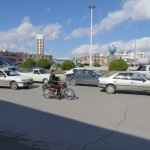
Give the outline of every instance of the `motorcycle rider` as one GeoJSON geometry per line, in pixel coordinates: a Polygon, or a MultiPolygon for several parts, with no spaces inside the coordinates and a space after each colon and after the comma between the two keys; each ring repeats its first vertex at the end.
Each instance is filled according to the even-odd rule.
{"type": "Polygon", "coordinates": [[[57,95],[59,98],[60,100],[61,89],[60,91],[61,87],[57,84],[60,82],[59,78],[55,76],[55,70],[53,70],[51,71],[51,75],[49,81],[49,82],[51,86],[57,89],[57,95]]]}

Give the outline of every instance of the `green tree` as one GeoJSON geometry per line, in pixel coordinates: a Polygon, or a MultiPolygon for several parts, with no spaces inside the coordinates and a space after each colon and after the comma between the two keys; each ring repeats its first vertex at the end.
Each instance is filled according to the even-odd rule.
{"type": "Polygon", "coordinates": [[[36,63],[33,59],[29,58],[31,59],[28,59],[23,63],[21,65],[22,68],[31,68],[35,67],[36,63]]]}
{"type": "Polygon", "coordinates": [[[51,67],[51,62],[50,64],[49,60],[43,58],[41,59],[36,62],[36,66],[41,68],[48,69],[51,67]]]}
{"type": "Polygon", "coordinates": [[[119,59],[117,60],[113,60],[110,62],[108,67],[110,71],[123,71],[127,70],[128,66],[128,65],[123,59],[119,59]]]}
{"type": "Polygon", "coordinates": [[[63,62],[60,66],[62,70],[69,70],[75,67],[75,65],[73,61],[67,61],[63,62]]]}

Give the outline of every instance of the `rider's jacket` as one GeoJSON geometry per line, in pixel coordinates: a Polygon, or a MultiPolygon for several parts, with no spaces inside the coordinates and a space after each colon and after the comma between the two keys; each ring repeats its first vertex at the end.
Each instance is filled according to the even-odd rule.
{"type": "Polygon", "coordinates": [[[57,85],[58,83],[58,77],[55,76],[55,74],[51,74],[49,81],[51,85],[57,85]]]}

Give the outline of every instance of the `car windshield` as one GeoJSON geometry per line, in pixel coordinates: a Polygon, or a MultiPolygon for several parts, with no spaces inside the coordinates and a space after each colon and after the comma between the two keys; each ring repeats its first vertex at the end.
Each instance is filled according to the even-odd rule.
{"type": "Polygon", "coordinates": [[[139,71],[146,71],[146,66],[140,66],[136,69],[139,71]]]}
{"type": "Polygon", "coordinates": [[[6,70],[4,71],[7,76],[19,76],[21,75],[16,72],[12,70],[6,70]]]}
{"type": "Polygon", "coordinates": [[[41,69],[40,71],[39,69],[40,74],[44,74],[48,73],[45,69],[41,69]]]}

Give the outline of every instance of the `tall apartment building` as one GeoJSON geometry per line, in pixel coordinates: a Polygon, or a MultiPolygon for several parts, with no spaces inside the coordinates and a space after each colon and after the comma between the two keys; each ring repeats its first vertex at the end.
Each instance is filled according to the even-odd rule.
{"type": "Polygon", "coordinates": [[[37,34],[36,37],[36,53],[39,54],[44,54],[44,36],[40,34],[37,34]]]}

